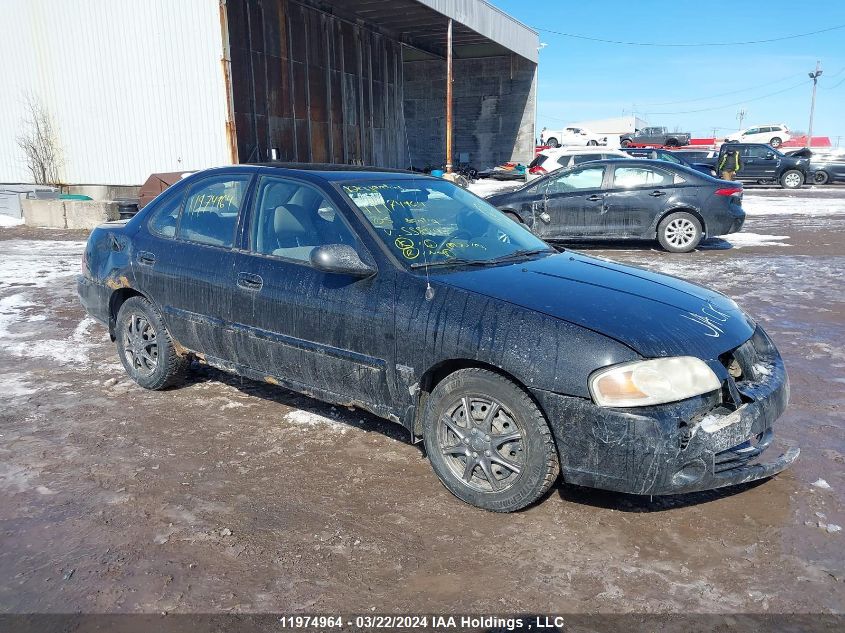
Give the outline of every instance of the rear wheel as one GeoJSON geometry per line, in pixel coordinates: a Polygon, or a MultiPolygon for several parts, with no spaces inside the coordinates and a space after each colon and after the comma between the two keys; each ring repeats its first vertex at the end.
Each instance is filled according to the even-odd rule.
{"type": "Polygon", "coordinates": [[[824,171],[820,170],[815,173],[813,177],[813,183],[819,185],[823,185],[828,183],[830,178],[828,173],[824,171]]]}
{"type": "Polygon", "coordinates": [[[804,183],[804,174],[797,170],[788,170],[783,173],[780,179],[780,183],[783,188],[792,189],[800,188],[804,183]]]}
{"type": "Polygon", "coordinates": [[[147,299],[139,296],[134,296],[126,300],[121,306],[117,316],[115,330],[118,354],[127,373],[136,383],[147,389],[156,390],[171,386],[184,374],[188,364],[188,358],[178,353],[159,313],[147,299]]]}
{"type": "Polygon", "coordinates": [[[457,371],[442,380],[427,399],[423,415],[425,448],[434,470],[446,488],[463,501],[490,511],[509,512],[518,510],[538,500],[556,480],[559,473],[559,463],[552,436],[543,414],[527,393],[506,378],[488,370],[473,368],[457,371]]]}
{"type": "Polygon", "coordinates": [[[659,223],[657,235],[660,245],[667,251],[677,253],[693,251],[701,241],[703,233],[700,221],[692,214],[685,212],[676,212],[669,215],[659,223]]]}
{"type": "Polygon", "coordinates": [[[560,143],[556,137],[551,137],[547,139],[546,144],[551,147],[554,148],[560,147],[560,143]]]}
{"type": "Polygon", "coordinates": [[[594,140],[589,140],[587,143],[588,146],[597,146],[598,144],[598,142],[594,140]]]}
{"type": "Polygon", "coordinates": [[[633,144],[631,140],[632,139],[622,139],[620,144],[621,144],[622,147],[629,147],[633,144]]]}
{"type": "Polygon", "coordinates": [[[770,140],[770,146],[776,148],[780,147],[782,143],[782,139],[778,137],[775,137],[770,140]]]}

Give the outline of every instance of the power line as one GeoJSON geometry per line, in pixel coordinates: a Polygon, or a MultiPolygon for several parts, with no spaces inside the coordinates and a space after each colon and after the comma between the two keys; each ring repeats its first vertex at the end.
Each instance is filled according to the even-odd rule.
{"type": "Polygon", "coordinates": [[[732,46],[741,46],[768,43],[800,38],[845,28],[845,23],[823,29],[804,33],[793,34],[774,38],[755,40],[727,42],[672,43],[660,42],[643,42],[612,40],[578,34],[569,33],[535,27],[530,27],[534,30],[576,39],[610,44],[649,47],[709,47],[732,46]]]}
{"type": "Polygon", "coordinates": [[[823,89],[827,90],[831,90],[837,88],[844,83],[845,83],[845,78],[844,78],[838,82],[834,85],[830,87],[826,87],[822,86],[823,89]]]}
{"type": "Polygon", "coordinates": [[[672,105],[676,104],[707,100],[718,97],[731,95],[758,89],[759,88],[767,87],[775,83],[788,80],[798,76],[804,76],[803,72],[790,75],[777,80],[766,82],[766,83],[733,91],[715,94],[710,96],[666,102],[662,102],[641,104],[646,107],[666,105],[672,105]]]}
{"type": "Polygon", "coordinates": [[[648,112],[648,114],[663,115],[671,115],[696,113],[722,109],[735,106],[781,94],[807,84],[805,80],[799,83],[777,91],[756,97],[732,103],[719,106],[685,111],[669,112],[648,112]]]}

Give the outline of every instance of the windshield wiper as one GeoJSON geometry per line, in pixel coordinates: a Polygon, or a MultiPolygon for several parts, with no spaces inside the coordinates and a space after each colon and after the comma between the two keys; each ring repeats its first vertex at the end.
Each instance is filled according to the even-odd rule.
{"type": "Polygon", "coordinates": [[[475,260],[463,258],[454,258],[433,262],[418,262],[410,264],[410,268],[415,269],[427,267],[439,267],[455,265],[482,265],[488,262],[484,260],[475,260]]]}
{"type": "Polygon", "coordinates": [[[505,262],[525,257],[542,253],[548,253],[557,252],[550,248],[538,248],[536,249],[526,249],[518,250],[512,253],[500,256],[487,261],[486,263],[498,263],[505,262]]]}

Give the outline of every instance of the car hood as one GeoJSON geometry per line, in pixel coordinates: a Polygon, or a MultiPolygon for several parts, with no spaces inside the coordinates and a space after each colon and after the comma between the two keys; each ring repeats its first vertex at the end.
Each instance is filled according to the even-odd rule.
{"type": "Polygon", "coordinates": [[[659,357],[689,355],[711,360],[743,343],[751,337],[755,326],[732,300],[718,293],[677,278],[574,253],[566,252],[555,255],[506,265],[457,269],[437,275],[436,279],[443,284],[492,297],[587,328],[623,343],[644,357],[659,357]]]}

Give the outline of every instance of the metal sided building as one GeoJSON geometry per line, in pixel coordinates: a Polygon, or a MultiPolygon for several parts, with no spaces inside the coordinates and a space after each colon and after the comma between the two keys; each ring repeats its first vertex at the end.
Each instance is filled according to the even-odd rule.
{"type": "Polygon", "coordinates": [[[446,35],[449,19],[453,20],[453,148],[455,159],[483,168],[506,160],[530,161],[533,156],[538,34],[482,0],[129,0],[7,0],[0,26],[0,69],[5,82],[0,101],[0,182],[31,182],[17,138],[26,131],[32,103],[38,104],[51,118],[61,158],[61,180],[68,184],[138,185],[151,173],[199,169],[220,164],[274,160],[355,164],[397,167],[437,165],[445,162],[446,35]]]}

